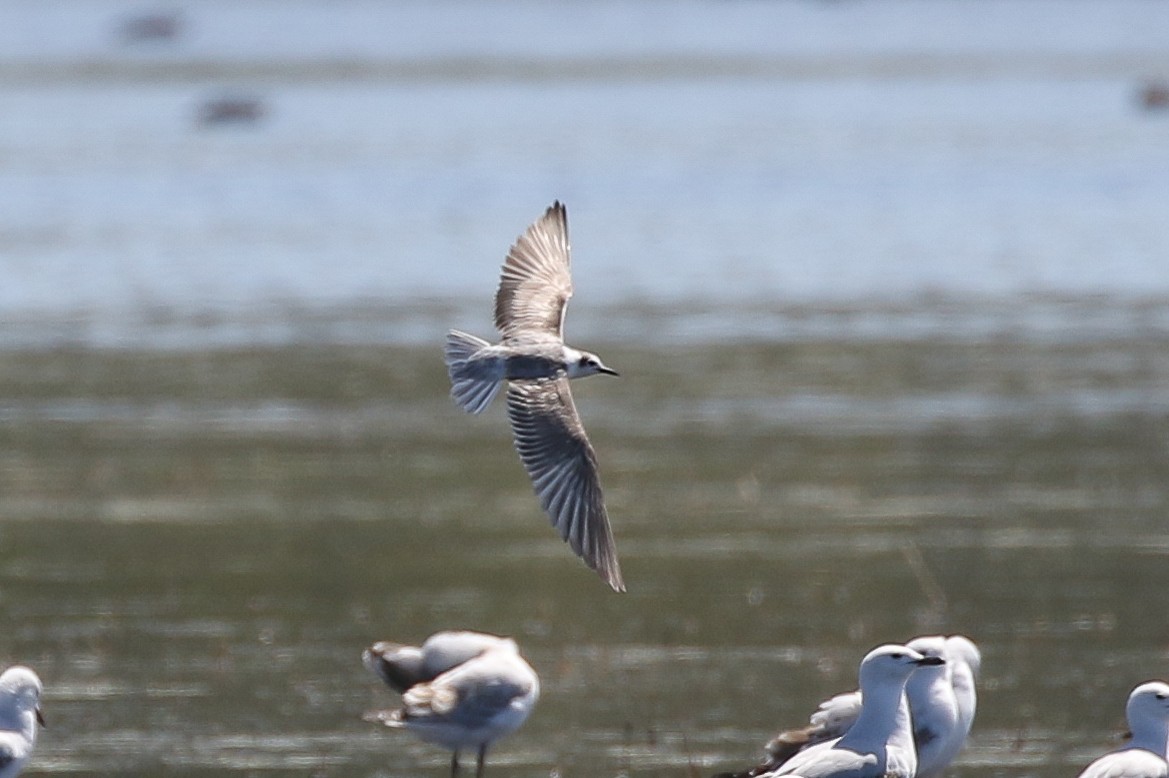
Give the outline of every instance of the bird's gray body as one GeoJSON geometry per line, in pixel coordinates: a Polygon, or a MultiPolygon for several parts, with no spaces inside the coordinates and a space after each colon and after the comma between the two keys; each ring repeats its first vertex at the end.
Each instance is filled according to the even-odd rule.
{"type": "Polygon", "coordinates": [[[504,263],[495,300],[495,323],[503,338],[495,344],[456,329],[447,334],[444,357],[451,382],[451,397],[466,411],[477,414],[486,409],[504,384],[508,384],[507,402],[516,448],[543,507],[561,536],[577,554],[616,591],[625,590],[599,479],[597,459],[576,409],[569,386],[569,380],[599,373],[617,374],[593,354],[566,345],[563,338],[564,311],[572,293],[566,209],[557,201],[514,242],[504,263]]]}
{"type": "Polygon", "coordinates": [[[521,339],[514,339],[496,344],[485,344],[477,351],[461,361],[452,374],[457,380],[493,381],[552,379],[567,373],[567,360],[564,344],[557,339],[549,338],[529,337],[521,339]]]}

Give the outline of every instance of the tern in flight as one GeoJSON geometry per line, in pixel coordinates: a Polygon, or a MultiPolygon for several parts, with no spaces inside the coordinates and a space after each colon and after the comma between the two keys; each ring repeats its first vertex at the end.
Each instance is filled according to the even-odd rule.
{"type": "Polygon", "coordinates": [[[599,373],[618,375],[594,354],[565,345],[563,334],[565,310],[572,293],[567,217],[564,205],[557,201],[514,242],[502,267],[501,280],[495,298],[494,321],[503,338],[496,344],[454,329],[447,334],[445,360],[452,385],[451,396],[467,412],[478,414],[489,405],[505,380],[508,384],[507,403],[516,448],[542,505],[558,532],[577,554],[616,591],[625,590],[600,483],[596,455],[583,426],[571,394],[569,380],[599,373]]]}

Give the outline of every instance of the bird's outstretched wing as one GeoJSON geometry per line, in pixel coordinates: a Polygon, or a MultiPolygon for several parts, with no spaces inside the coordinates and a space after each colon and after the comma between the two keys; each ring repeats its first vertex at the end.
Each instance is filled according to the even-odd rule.
{"type": "Polygon", "coordinates": [[[495,324],[505,339],[520,332],[533,330],[562,337],[564,314],[567,303],[572,294],[567,218],[564,205],[557,201],[517,239],[510,249],[502,268],[500,284],[495,297],[495,324]]]}
{"type": "Polygon", "coordinates": [[[567,377],[511,382],[508,393],[508,413],[513,428],[515,447],[533,483],[541,504],[561,536],[582,559],[617,591],[625,591],[616,552],[614,540],[602,495],[595,452],[588,439],[572,398],[567,377]]]}

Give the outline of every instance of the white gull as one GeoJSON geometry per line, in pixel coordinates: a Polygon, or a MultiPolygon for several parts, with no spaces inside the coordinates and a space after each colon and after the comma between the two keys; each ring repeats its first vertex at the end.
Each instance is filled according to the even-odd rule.
{"type": "Polygon", "coordinates": [[[1169,764],[1166,760],[1167,746],[1169,742],[1169,685],[1159,681],[1151,681],[1138,686],[1130,693],[1126,707],[1126,714],[1132,738],[1124,747],[1098,758],[1081,772],[1079,778],[1164,778],[1169,775],[1169,764]]]}
{"type": "Polygon", "coordinates": [[[539,696],[539,682],[536,673],[521,656],[514,640],[489,634],[464,631],[444,631],[432,635],[420,647],[383,642],[377,643],[363,652],[363,663],[402,696],[402,708],[368,713],[365,718],[391,727],[408,729],[425,741],[444,746],[452,751],[451,776],[458,772],[460,750],[475,749],[477,754],[477,778],[483,778],[487,750],[494,742],[517,729],[527,719],[539,696]]]}

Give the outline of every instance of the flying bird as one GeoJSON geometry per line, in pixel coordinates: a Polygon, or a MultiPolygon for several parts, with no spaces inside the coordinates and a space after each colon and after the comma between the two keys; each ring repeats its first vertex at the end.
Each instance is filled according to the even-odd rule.
{"type": "Polygon", "coordinates": [[[495,298],[494,322],[502,337],[497,345],[456,329],[448,332],[444,355],[456,404],[476,415],[488,407],[504,382],[508,382],[507,403],[515,446],[543,507],[560,535],[578,555],[617,592],[625,589],[599,479],[597,458],[574,404],[569,380],[600,373],[618,375],[594,354],[565,345],[563,334],[565,310],[572,293],[567,217],[564,205],[557,201],[514,242],[505,260],[495,298]]]}
{"type": "Polygon", "coordinates": [[[367,713],[364,718],[395,728],[406,728],[425,741],[444,746],[452,751],[451,777],[458,773],[460,751],[475,748],[477,755],[476,778],[483,778],[487,750],[497,740],[516,730],[527,719],[539,696],[539,682],[536,673],[521,656],[514,640],[489,634],[465,631],[445,631],[433,634],[420,647],[383,642],[376,643],[363,652],[363,664],[402,696],[402,708],[367,713]]]}
{"type": "Polygon", "coordinates": [[[31,755],[37,739],[38,725],[43,726],[44,722],[39,705],[42,692],[42,684],[36,673],[25,666],[12,666],[0,674],[0,778],[15,778],[21,771],[31,755]]]}

